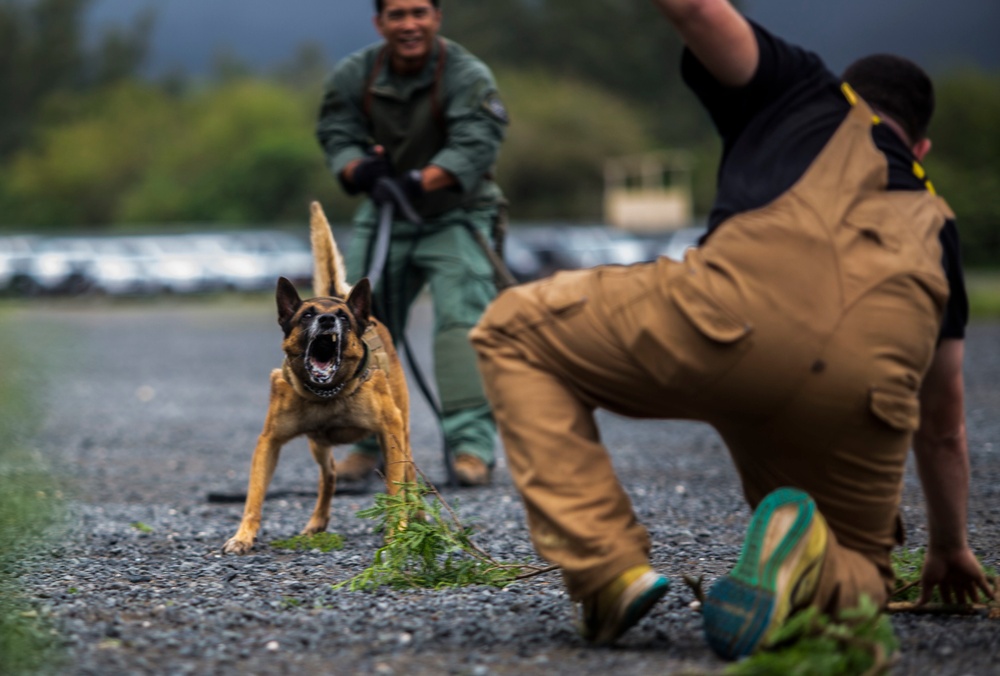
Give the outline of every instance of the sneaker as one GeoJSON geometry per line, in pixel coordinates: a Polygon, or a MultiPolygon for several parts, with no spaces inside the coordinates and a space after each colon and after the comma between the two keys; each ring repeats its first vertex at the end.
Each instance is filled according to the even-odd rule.
{"type": "Polygon", "coordinates": [[[629,569],[582,603],[582,617],[578,629],[584,639],[597,646],[609,646],[648,613],[655,603],[665,595],[670,584],[668,579],[652,570],[651,566],[643,564],[629,569]]]}
{"type": "Polygon", "coordinates": [[[768,636],[794,612],[808,605],[815,594],[828,542],[828,528],[814,501],[805,492],[790,488],[781,488],[769,494],[760,504],[751,521],[740,558],[731,572],[716,583],[707,594],[703,611],[704,631],[709,645],[721,658],[734,659],[749,655],[767,643],[768,636]]]}
{"type": "Polygon", "coordinates": [[[335,464],[337,487],[338,492],[344,491],[348,492],[361,490],[368,486],[379,463],[378,457],[359,452],[351,452],[340,462],[335,464]]]}
{"type": "Polygon", "coordinates": [[[468,454],[458,454],[454,461],[454,472],[459,485],[468,487],[483,486],[490,484],[491,474],[490,469],[486,463],[478,457],[468,454]]]}

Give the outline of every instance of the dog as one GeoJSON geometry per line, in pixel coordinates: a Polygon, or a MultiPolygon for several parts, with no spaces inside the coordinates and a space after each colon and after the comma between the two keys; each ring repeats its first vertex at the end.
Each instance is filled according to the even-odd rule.
{"type": "Polygon", "coordinates": [[[328,527],[331,500],[337,484],[332,445],[353,443],[376,433],[383,456],[386,487],[390,495],[398,492],[400,484],[416,481],[410,443],[408,391],[403,369],[387,328],[372,315],[372,293],[369,279],[363,278],[351,288],[346,282],[344,263],[321,205],[314,201],[310,207],[310,234],[315,267],[313,281],[315,297],[303,301],[290,281],[283,277],[278,279],[276,293],[278,322],[284,333],[282,348],[286,356],[282,367],[271,371],[269,404],[264,425],[253,453],[246,503],[238,532],[224,544],[223,553],[244,554],[251,550],[260,526],[263,500],[276,466],[281,448],[291,439],[305,434],[311,453],[319,466],[318,497],[312,514],[301,534],[309,535],[324,531],[328,527]]]}

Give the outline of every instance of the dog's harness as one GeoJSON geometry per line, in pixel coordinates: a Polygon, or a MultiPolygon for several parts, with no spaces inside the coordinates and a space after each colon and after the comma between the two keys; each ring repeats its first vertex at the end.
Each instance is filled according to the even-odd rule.
{"type": "Polygon", "coordinates": [[[354,382],[359,386],[345,396],[351,397],[359,390],[361,385],[368,381],[376,370],[381,370],[389,374],[389,360],[384,348],[384,344],[376,329],[375,324],[370,324],[361,338],[364,354],[353,375],[345,379],[332,388],[318,388],[300,379],[293,373],[286,357],[282,366],[282,375],[286,381],[290,383],[300,396],[306,397],[306,393],[327,400],[332,399],[340,395],[347,385],[354,382]]]}

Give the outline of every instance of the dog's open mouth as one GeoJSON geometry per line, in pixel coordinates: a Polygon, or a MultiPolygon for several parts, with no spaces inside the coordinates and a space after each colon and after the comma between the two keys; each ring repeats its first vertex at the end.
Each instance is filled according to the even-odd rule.
{"type": "Polygon", "coordinates": [[[308,348],[305,361],[307,371],[312,381],[321,385],[329,384],[338,369],[340,361],[340,347],[337,334],[331,333],[318,336],[312,340],[308,348]]]}

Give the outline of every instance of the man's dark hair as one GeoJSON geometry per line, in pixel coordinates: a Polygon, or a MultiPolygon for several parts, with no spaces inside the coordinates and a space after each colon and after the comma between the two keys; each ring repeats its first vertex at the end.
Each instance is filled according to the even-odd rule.
{"type": "MultiPolygon", "coordinates": [[[[384,4],[385,0],[375,0],[375,4],[376,14],[381,14],[384,8],[384,4]]],[[[435,8],[440,9],[440,0],[431,0],[431,3],[435,8]]]]}
{"type": "Polygon", "coordinates": [[[849,66],[844,72],[842,78],[871,106],[900,124],[911,141],[915,143],[925,137],[935,106],[934,91],[932,81],[925,71],[910,60],[890,54],[877,54],[860,59],[849,66]]]}

